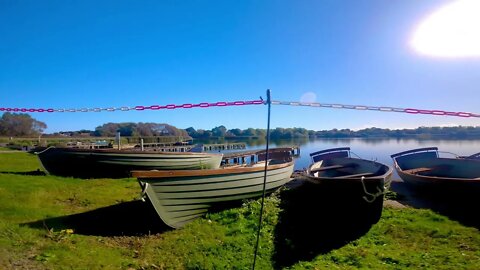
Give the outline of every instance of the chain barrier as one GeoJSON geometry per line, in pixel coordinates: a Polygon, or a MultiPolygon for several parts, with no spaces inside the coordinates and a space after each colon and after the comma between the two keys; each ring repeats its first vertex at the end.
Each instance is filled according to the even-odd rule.
{"type": "MultiPolygon", "coordinates": [[[[234,106],[257,105],[262,105],[266,102],[262,100],[252,100],[250,101],[240,101],[228,102],[224,101],[211,103],[205,102],[194,104],[188,103],[179,105],[173,104],[144,106],[140,105],[136,106],[109,107],[103,108],[76,108],[68,109],[60,108],[56,109],[50,108],[16,108],[0,107],[0,112],[12,112],[35,113],[47,113],[78,112],[106,112],[125,111],[164,110],[183,109],[200,108],[219,107],[234,106]]],[[[399,113],[418,114],[441,116],[452,116],[466,118],[473,117],[480,118],[480,114],[467,112],[455,112],[440,110],[430,110],[410,108],[402,108],[377,106],[355,105],[335,104],[315,103],[280,101],[271,101],[271,105],[280,105],[297,106],[312,107],[357,110],[364,110],[386,112],[395,112],[399,113]]]]}
{"type": "Polygon", "coordinates": [[[138,106],[128,107],[129,106],[118,107],[96,108],[65,109],[61,108],[59,109],[47,108],[49,109],[37,108],[8,108],[0,107],[0,112],[29,112],[31,113],[36,112],[41,113],[46,112],[50,113],[57,112],[99,112],[130,111],[159,110],[168,109],[166,110],[181,109],[199,108],[218,107],[235,106],[254,105],[263,105],[265,101],[261,100],[255,100],[251,101],[245,101],[223,102],[219,102],[209,103],[205,102],[196,104],[190,104],[190,103],[178,105],[173,104],[165,105],[138,106]]]}
{"type": "Polygon", "coordinates": [[[382,107],[361,105],[355,105],[333,104],[313,103],[299,102],[277,101],[271,101],[272,105],[278,105],[299,106],[314,107],[327,108],[342,109],[361,110],[365,110],[385,112],[393,112],[415,114],[420,114],[442,116],[453,116],[466,118],[471,117],[475,117],[480,118],[480,114],[465,112],[454,112],[439,110],[429,110],[409,108],[382,107]]]}

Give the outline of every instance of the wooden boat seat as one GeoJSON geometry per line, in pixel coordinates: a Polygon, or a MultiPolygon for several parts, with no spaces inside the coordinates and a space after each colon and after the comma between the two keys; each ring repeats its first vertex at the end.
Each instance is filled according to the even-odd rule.
{"type": "Polygon", "coordinates": [[[416,168],[407,170],[403,170],[404,173],[411,174],[415,174],[423,172],[428,172],[434,169],[432,168],[423,167],[419,168],[416,168]]]}
{"type": "Polygon", "coordinates": [[[321,171],[335,169],[344,168],[347,166],[339,165],[333,165],[331,166],[327,166],[314,169],[311,170],[311,172],[316,172],[321,171]]]}
{"type": "Polygon", "coordinates": [[[223,165],[222,168],[224,169],[237,168],[241,167],[245,167],[245,165],[243,164],[229,164],[227,165],[223,165]]]}
{"type": "Polygon", "coordinates": [[[341,176],[334,177],[332,177],[337,179],[352,178],[366,176],[371,176],[375,174],[371,172],[367,172],[365,173],[354,174],[341,176]]]}

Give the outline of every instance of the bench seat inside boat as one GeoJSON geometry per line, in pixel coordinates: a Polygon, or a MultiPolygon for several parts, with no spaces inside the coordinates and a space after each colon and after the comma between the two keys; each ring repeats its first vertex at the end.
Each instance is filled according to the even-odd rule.
{"type": "Polygon", "coordinates": [[[371,172],[365,172],[367,173],[362,173],[346,175],[333,177],[334,178],[339,179],[348,178],[352,178],[366,176],[371,176],[375,174],[371,172]]]}
{"type": "Polygon", "coordinates": [[[312,172],[315,172],[328,170],[335,169],[344,168],[347,166],[341,165],[331,165],[333,166],[328,166],[316,168],[312,169],[312,172]]]}

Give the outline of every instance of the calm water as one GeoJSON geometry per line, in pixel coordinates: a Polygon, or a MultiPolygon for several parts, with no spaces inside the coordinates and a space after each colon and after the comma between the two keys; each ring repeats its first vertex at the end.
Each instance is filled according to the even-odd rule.
{"type": "MultiPolygon", "coordinates": [[[[307,167],[310,163],[309,153],[329,148],[344,147],[350,147],[352,152],[362,158],[372,160],[376,160],[388,165],[392,165],[392,161],[390,155],[399,152],[417,148],[437,146],[439,151],[454,153],[458,155],[469,155],[480,152],[480,140],[430,140],[408,139],[365,139],[355,138],[353,139],[314,139],[310,140],[306,139],[283,141],[271,141],[270,148],[275,147],[296,145],[300,146],[300,156],[295,163],[295,169],[302,169],[307,167]]],[[[264,140],[254,140],[247,142],[247,149],[264,149],[266,144],[264,140]]],[[[450,153],[439,153],[445,157],[453,157],[450,153]]]]}

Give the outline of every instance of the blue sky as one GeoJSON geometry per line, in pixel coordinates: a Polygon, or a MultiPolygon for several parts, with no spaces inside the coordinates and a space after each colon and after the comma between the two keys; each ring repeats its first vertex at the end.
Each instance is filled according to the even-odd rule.
{"type": "MultiPolygon", "coordinates": [[[[25,108],[80,108],[175,104],[243,100],[255,100],[264,95],[267,88],[272,90],[272,100],[298,101],[307,93],[314,93],[317,102],[463,111],[479,113],[480,58],[435,58],[419,54],[409,46],[409,40],[420,21],[439,7],[453,1],[439,0],[375,0],[343,1],[337,0],[305,1],[172,1],[22,1],[0,0],[0,107],[25,108]]],[[[231,128],[266,128],[266,106],[243,106],[243,107],[130,112],[74,113],[32,113],[33,117],[48,124],[47,132],[87,129],[109,122],[151,122],[168,123],[181,128],[210,129],[221,124],[231,128]]],[[[302,127],[315,130],[338,128],[357,129],[374,126],[384,128],[411,128],[419,126],[480,125],[480,118],[470,119],[345,110],[272,106],[272,127],[302,127]]]]}

